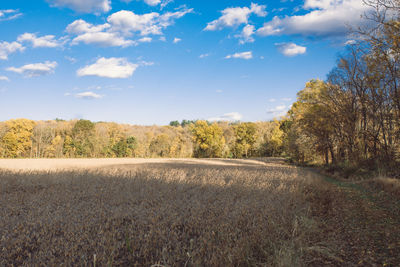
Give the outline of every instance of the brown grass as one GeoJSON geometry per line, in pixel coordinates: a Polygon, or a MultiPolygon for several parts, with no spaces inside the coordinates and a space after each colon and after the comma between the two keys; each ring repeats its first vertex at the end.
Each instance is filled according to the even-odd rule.
{"type": "Polygon", "coordinates": [[[324,235],[330,232],[324,222],[325,215],[330,214],[337,200],[330,184],[303,169],[283,165],[276,159],[266,161],[250,160],[122,160],[66,161],[13,161],[8,170],[0,171],[0,265],[71,265],[188,266],[272,266],[341,265],[344,261],[338,253],[340,247],[324,235]],[[34,166],[33,171],[26,167],[25,163],[34,166]],[[21,163],[25,168],[16,168],[21,163]],[[79,168],[75,164],[82,164],[79,168]]]}

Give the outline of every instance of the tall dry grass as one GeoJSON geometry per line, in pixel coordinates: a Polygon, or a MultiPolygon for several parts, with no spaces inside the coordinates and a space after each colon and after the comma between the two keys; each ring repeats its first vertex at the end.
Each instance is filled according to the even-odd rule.
{"type": "Polygon", "coordinates": [[[316,210],[310,203],[320,201],[323,209],[330,205],[328,186],[304,170],[286,166],[273,162],[239,166],[218,164],[211,165],[203,162],[183,162],[173,161],[100,167],[94,169],[66,170],[0,171],[0,266],[7,265],[49,265],[147,266],[288,266],[317,265],[337,261],[333,252],[322,245],[318,227],[320,223],[313,214],[316,210]]]}

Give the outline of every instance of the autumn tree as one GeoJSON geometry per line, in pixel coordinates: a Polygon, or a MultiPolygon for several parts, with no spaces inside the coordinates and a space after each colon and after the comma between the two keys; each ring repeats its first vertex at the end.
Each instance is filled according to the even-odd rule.
{"type": "Polygon", "coordinates": [[[255,144],[257,140],[257,128],[255,124],[250,122],[248,123],[241,123],[237,125],[234,126],[235,140],[233,149],[232,149],[234,157],[238,158],[242,158],[243,157],[247,158],[253,155],[255,151],[255,144]]]}
{"type": "Polygon", "coordinates": [[[2,141],[4,148],[4,156],[14,158],[21,157],[29,157],[31,151],[32,145],[32,141],[33,129],[35,125],[35,122],[27,119],[18,119],[14,120],[10,120],[5,122],[7,128],[7,132],[2,136],[2,141]]]}
{"type": "Polygon", "coordinates": [[[194,145],[194,156],[202,158],[216,158],[223,157],[223,153],[224,149],[225,141],[221,127],[219,127],[217,123],[209,124],[205,121],[198,121],[192,126],[192,130],[194,145]]]}

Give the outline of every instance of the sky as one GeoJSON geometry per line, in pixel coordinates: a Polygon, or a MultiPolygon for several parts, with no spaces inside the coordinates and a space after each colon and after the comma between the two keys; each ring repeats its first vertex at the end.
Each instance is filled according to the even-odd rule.
{"type": "Polygon", "coordinates": [[[306,82],[314,78],[324,79],[335,64],[339,53],[352,41],[348,28],[356,28],[366,22],[359,17],[369,10],[360,0],[274,0],[266,1],[222,0],[2,0],[0,6],[0,121],[22,117],[36,120],[65,119],[84,119],[144,125],[165,125],[174,120],[193,119],[240,121],[264,121],[282,116],[296,99],[296,93],[303,88],[306,82]]]}

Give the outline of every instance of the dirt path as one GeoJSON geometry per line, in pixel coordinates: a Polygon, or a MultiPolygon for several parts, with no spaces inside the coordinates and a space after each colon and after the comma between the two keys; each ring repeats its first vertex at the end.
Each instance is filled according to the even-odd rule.
{"type": "Polygon", "coordinates": [[[379,192],[374,190],[368,190],[360,184],[349,182],[343,182],[327,177],[323,178],[332,185],[332,189],[338,192],[334,194],[340,199],[334,199],[329,212],[325,214],[326,225],[325,233],[330,240],[337,244],[338,265],[363,266],[400,266],[400,209],[399,200],[389,196],[383,192],[379,192]]]}

